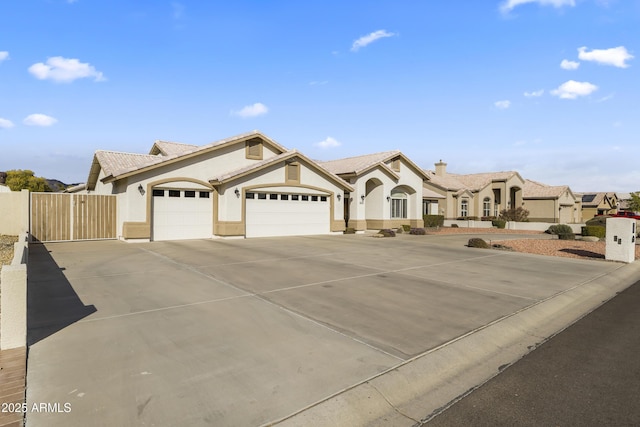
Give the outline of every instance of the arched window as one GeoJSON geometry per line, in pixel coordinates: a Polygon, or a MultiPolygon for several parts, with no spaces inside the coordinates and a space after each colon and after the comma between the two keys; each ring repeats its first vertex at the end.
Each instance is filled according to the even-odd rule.
{"type": "Polygon", "coordinates": [[[461,217],[467,217],[468,215],[468,199],[462,199],[461,202],[461,217]]]}
{"type": "Polygon", "coordinates": [[[407,197],[406,193],[396,191],[391,193],[390,207],[391,209],[391,218],[407,218],[407,197]]]}
{"type": "Polygon", "coordinates": [[[485,197],[483,201],[483,216],[487,217],[490,216],[491,216],[491,201],[489,197],[485,197]]]}

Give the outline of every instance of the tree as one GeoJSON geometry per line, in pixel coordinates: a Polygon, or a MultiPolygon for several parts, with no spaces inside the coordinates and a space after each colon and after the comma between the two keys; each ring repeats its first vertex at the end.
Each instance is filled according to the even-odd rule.
{"type": "Polygon", "coordinates": [[[634,192],[630,193],[631,197],[631,199],[627,202],[628,204],[628,210],[635,212],[640,212],[640,192],[638,192],[632,193],[634,192]]]}
{"type": "Polygon", "coordinates": [[[513,209],[505,209],[500,212],[500,218],[506,221],[523,222],[528,221],[529,211],[521,207],[513,209]]]}
{"type": "Polygon", "coordinates": [[[7,174],[5,182],[8,187],[13,191],[19,191],[23,189],[26,189],[33,192],[50,192],[51,190],[47,184],[45,179],[41,177],[35,177],[33,171],[29,170],[10,170],[5,173],[7,174]]]}

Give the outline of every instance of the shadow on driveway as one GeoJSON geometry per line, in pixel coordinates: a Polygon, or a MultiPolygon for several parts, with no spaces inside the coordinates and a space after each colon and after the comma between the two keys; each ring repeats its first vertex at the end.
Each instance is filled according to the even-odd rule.
{"type": "Polygon", "coordinates": [[[94,305],[84,305],[75,291],[63,273],[64,269],[59,267],[51,256],[46,246],[38,242],[32,242],[29,247],[28,283],[27,290],[27,344],[30,346],[97,311],[94,305]]]}

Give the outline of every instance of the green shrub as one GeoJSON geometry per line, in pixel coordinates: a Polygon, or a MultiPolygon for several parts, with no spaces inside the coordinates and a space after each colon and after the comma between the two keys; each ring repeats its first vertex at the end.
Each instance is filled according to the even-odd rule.
{"type": "Polygon", "coordinates": [[[498,218],[494,217],[496,216],[485,216],[481,217],[481,220],[484,221],[492,221],[498,218]]]}
{"type": "Polygon", "coordinates": [[[452,224],[451,227],[452,228],[458,228],[460,227],[456,224],[452,224]]]}
{"type": "Polygon", "coordinates": [[[586,226],[582,227],[582,235],[585,236],[592,236],[600,238],[604,238],[606,234],[606,227],[602,226],[586,226]]]}
{"type": "Polygon", "coordinates": [[[558,225],[553,225],[549,227],[549,229],[544,232],[553,235],[557,235],[560,240],[574,240],[575,236],[571,227],[565,224],[556,224],[558,225]]]}
{"type": "Polygon", "coordinates": [[[411,228],[411,226],[409,225],[404,225],[403,223],[402,227],[404,232],[410,232],[411,228]]]}
{"type": "Polygon", "coordinates": [[[396,234],[402,234],[404,229],[402,228],[404,227],[400,227],[396,229],[395,230],[396,234]]]}
{"type": "Polygon", "coordinates": [[[597,216],[585,222],[586,226],[599,226],[606,227],[606,222],[607,216],[597,216]]]}
{"type": "Polygon", "coordinates": [[[484,240],[480,238],[470,238],[468,242],[468,247],[479,248],[489,248],[489,244],[484,240]]]}
{"type": "Polygon", "coordinates": [[[384,237],[395,237],[396,235],[395,231],[390,229],[383,229],[378,232],[378,233],[384,237]]]}
{"type": "Polygon", "coordinates": [[[343,233],[344,234],[355,234],[356,232],[355,228],[346,228],[343,233]]]}
{"type": "Polygon", "coordinates": [[[444,215],[424,215],[423,218],[425,227],[433,228],[438,227],[442,227],[444,224],[444,215]]]}
{"type": "Polygon", "coordinates": [[[506,227],[506,223],[507,221],[503,219],[496,219],[492,220],[492,225],[498,228],[499,229],[503,229],[506,227]]]}
{"type": "Polygon", "coordinates": [[[423,228],[411,228],[410,233],[412,235],[426,235],[426,230],[423,228]]]}

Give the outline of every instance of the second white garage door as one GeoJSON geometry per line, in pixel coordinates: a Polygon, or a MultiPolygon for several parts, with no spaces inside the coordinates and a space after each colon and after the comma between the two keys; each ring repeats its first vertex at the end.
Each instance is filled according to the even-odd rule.
{"type": "Polygon", "coordinates": [[[290,236],[297,235],[303,235],[326,234],[330,233],[330,203],[327,195],[284,194],[276,193],[264,193],[257,192],[246,194],[246,237],[290,236]]]}

